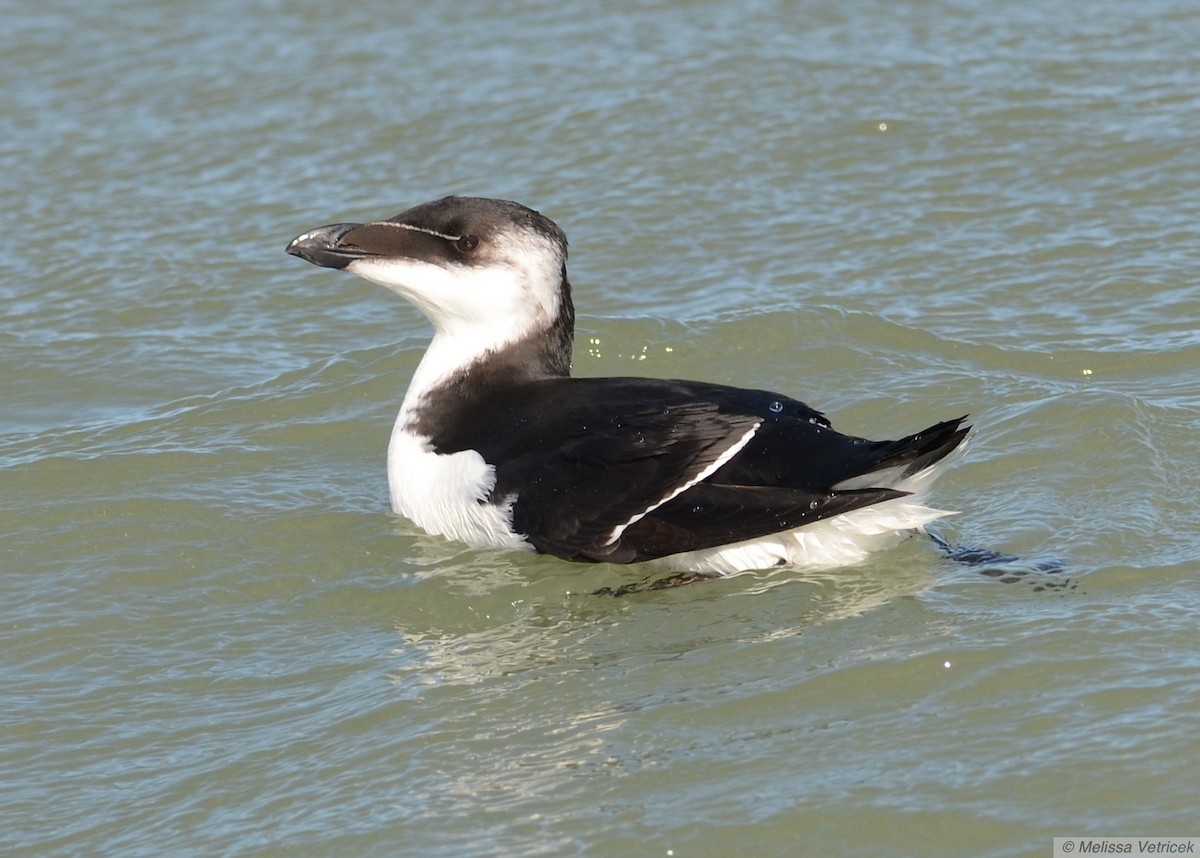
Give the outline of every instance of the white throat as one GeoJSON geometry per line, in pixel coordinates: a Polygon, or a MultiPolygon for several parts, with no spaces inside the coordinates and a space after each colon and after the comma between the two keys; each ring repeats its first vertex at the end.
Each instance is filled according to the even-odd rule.
{"type": "Polygon", "coordinates": [[[414,374],[401,408],[401,422],[416,409],[425,395],[491,353],[498,352],[549,327],[558,309],[560,279],[551,279],[541,270],[505,265],[451,269],[415,260],[385,260],[363,259],[350,264],[349,271],[388,288],[414,304],[429,318],[436,332],[414,374]]]}
{"type": "Polygon", "coordinates": [[[397,422],[397,429],[411,422],[424,397],[473,364],[484,359],[489,352],[502,348],[515,340],[494,339],[489,341],[467,335],[438,331],[434,336],[413,375],[402,403],[397,422]]]}

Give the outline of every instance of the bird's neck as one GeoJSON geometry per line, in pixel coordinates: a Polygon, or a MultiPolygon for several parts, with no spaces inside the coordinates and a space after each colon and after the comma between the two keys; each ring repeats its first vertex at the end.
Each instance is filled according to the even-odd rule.
{"type": "Polygon", "coordinates": [[[574,327],[574,310],[564,272],[560,306],[556,315],[547,324],[539,325],[510,338],[489,339],[486,331],[468,329],[438,330],[414,373],[400,412],[397,424],[418,432],[424,414],[446,411],[474,396],[481,396],[541,379],[569,377],[570,372],[574,327]]]}

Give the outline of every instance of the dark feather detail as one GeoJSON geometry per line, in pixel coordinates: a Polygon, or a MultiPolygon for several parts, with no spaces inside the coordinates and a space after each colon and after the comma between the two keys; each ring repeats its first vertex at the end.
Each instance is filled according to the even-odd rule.
{"type": "Polygon", "coordinates": [[[846,490],[834,489],[844,481],[901,466],[911,474],[947,455],[967,434],[960,418],[897,441],[873,442],[837,433],[820,413],[801,402],[773,393],[695,382],[629,378],[584,379],[544,378],[514,383],[511,372],[493,374],[484,363],[478,376],[464,377],[429,394],[413,428],[430,438],[437,453],[476,449],[497,471],[492,503],[512,502],[513,528],[541,552],[578,560],[630,563],[763,537],[906,494],[888,487],[857,486],[846,490]],[[749,434],[743,447],[701,482],[697,480],[749,434]]]}

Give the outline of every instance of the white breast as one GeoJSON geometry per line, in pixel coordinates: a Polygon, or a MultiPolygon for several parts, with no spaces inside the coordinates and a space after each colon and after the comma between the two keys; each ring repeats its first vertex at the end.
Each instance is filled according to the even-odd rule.
{"type": "Polygon", "coordinates": [[[532,551],[532,545],[511,530],[511,500],[499,505],[487,501],[495,482],[495,470],[476,451],[466,450],[450,454],[438,454],[432,450],[428,439],[414,434],[404,427],[405,416],[402,412],[393,430],[388,453],[388,476],[392,507],[395,512],[408,518],[427,532],[448,537],[472,546],[532,551]]]}

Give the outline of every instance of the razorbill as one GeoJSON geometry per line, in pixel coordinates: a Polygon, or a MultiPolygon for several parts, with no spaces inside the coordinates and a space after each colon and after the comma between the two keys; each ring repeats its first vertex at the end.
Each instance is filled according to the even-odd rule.
{"type": "Polygon", "coordinates": [[[345,270],[391,289],[423,311],[436,330],[400,408],[387,452],[391,507],[426,531],[474,546],[538,551],[574,561],[629,563],[652,561],[675,570],[721,575],[776,566],[827,567],[854,563],[947,513],[924,505],[932,480],[965,449],[970,430],[959,417],[897,440],[873,441],[839,434],[819,411],[779,393],[684,380],[569,377],[575,313],[566,269],[567,241],[562,229],[538,212],[512,201],[450,196],[416,206],[385,221],[331,224],[303,233],[287,245],[287,252],[322,267],[345,270]]]}

